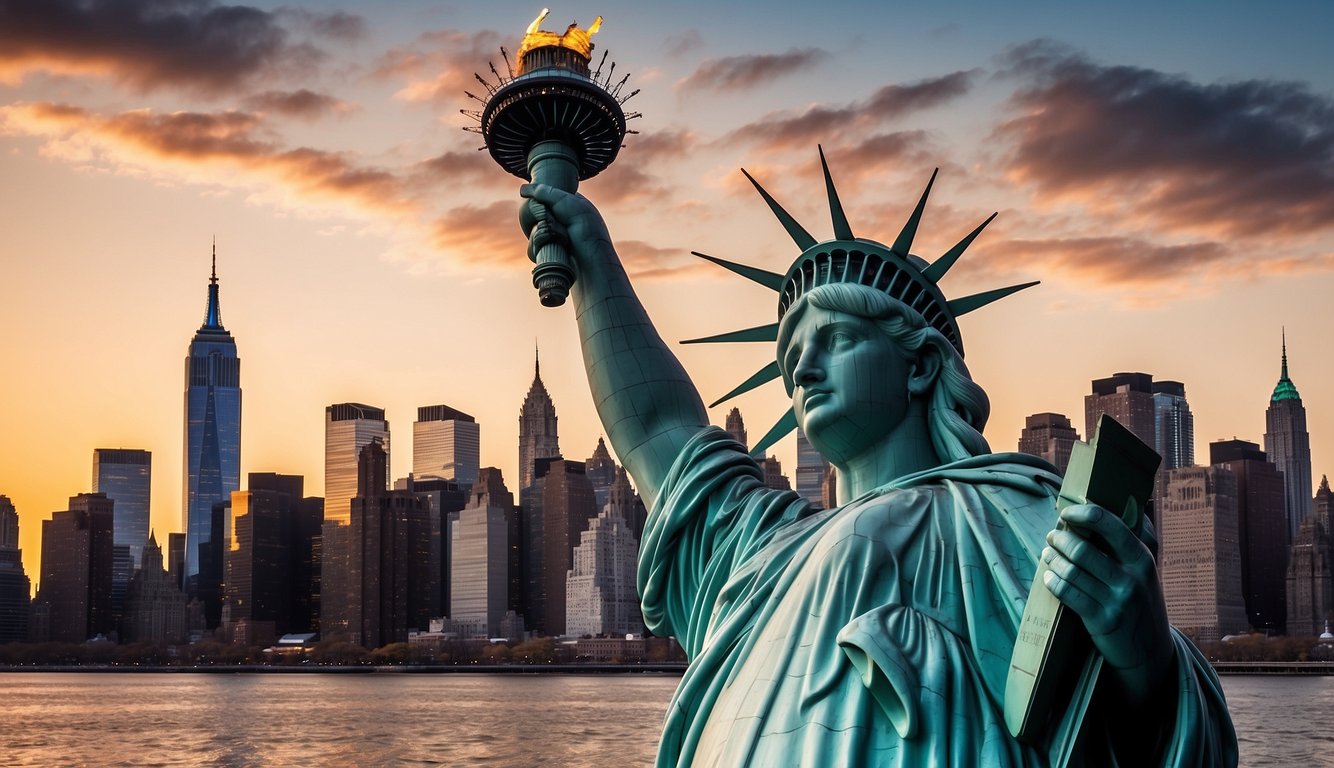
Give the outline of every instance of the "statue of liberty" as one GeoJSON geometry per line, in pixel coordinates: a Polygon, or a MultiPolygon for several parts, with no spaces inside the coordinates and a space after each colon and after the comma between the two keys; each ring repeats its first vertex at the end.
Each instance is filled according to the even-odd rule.
{"type": "Polygon", "coordinates": [[[637,581],[647,624],[655,634],[677,636],[691,661],[666,715],[657,765],[1046,766],[1048,753],[1011,736],[1002,717],[1007,672],[1028,593],[1040,559],[1051,569],[1044,582],[1060,602],[1079,616],[1105,661],[1075,765],[1235,766],[1236,740],[1217,678],[1190,642],[1169,626],[1155,568],[1152,526],[1137,535],[1116,515],[1092,504],[1068,506],[1058,516],[1054,502],[1061,479],[1046,461],[1017,453],[992,454],[981,433],[990,404],[967,370],[956,318],[1027,285],[947,301],[936,284],[986,223],[931,265],[909,253],[927,197],[926,193],[891,247],[853,236],[826,165],[824,169],[835,239],[819,242],[755,182],[757,188],[801,251],[785,275],[711,259],[778,292],[778,322],[708,340],[776,341],[776,359],[733,393],[781,378],[793,406],[756,452],[798,425],[837,472],[837,506],[819,510],[793,492],[766,489],[756,460],[709,420],[698,392],[636,298],[601,216],[586,198],[542,184],[525,185],[521,221],[533,252],[552,241],[568,243],[578,277],[572,291],[588,379],[605,431],[651,509],[641,548],[637,581]]]}

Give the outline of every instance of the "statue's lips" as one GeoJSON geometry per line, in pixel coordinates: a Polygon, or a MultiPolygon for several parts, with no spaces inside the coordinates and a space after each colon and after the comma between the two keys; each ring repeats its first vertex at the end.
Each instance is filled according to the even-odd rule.
{"type": "Polygon", "coordinates": [[[832,393],[822,390],[810,390],[804,393],[802,403],[804,409],[809,411],[812,408],[817,406],[824,401],[832,398],[832,393]]]}

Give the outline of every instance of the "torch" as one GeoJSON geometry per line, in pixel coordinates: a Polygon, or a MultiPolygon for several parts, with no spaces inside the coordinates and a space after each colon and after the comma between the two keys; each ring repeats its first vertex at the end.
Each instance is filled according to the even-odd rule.
{"type": "MultiPolygon", "coordinates": [[[[548,12],[545,8],[528,28],[517,55],[517,71],[511,66],[507,52],[502,48],[509,76],[504,78],[492,63],[491,69],[497,83],[475,76],[487,88],[487,98],[466,94],[484,105],[481,111],[461,110],[479,121],[479,127],[467,129],[481,134],[493,159],[506,171],[525,180],[547,184],[573,194],[581,181],[597,175],[615,159],[627,131],[626,119],[640,116],[636,113],[626,114],[621,106],[639,91],[620,96],[629,75],[612,85],[614,62],[604,78],[605,51],[596,71],[591,72],[592,37],[603,22],[600,15],[587,30],[572,23],[562,35],[539,29],[548,12]]],[[[564,240],[532,231],[534,255],[533,283],[544,306],[553,307],[563,305],[576,276],[564,240]]],[[[541,205],[529,200],[522,215],[533,221],[542,221],[547,213],[541,205]]]]}

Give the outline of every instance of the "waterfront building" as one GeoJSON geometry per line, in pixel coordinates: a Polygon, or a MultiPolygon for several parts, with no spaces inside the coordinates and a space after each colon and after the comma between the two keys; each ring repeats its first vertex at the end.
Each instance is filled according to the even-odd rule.
{"type": "Polygon", "coordinates": [[[163,553],[151,531],[141,557],[141,564],[127,586],[124,612],[121,622],[121,640],[126,643],[177,644],[187,639],[187,604],[186,597],[163,566],[163,553]]]}
{"type": "Polygon", "coordinates": [[[418,479],[438,478],[455,482],[464,487],[471,486],[476,480],[479,464],[480,440],[480,428],[472,416],[445,405],[418,407],[417,418],[413,425],[413,464],[412,475],[418,479]]]}
{"type": "Polygon", "coordinates": [[[830,469],[830,465],[808,440],[799,426],[796,431],[797,450],[796,489],[798,493],[809,501],[817,509],[823,507],[823,485],[825,476],[830,469]]]}
{"type": "Polygon", "coordinates": [[[542,460],[560,457],[561,453],[559,448],[557,418],[553,402],[540,377],[540,361],[535,356],[535,376],[522,404],[519,419],[519,483],[518,488],[521,504],[529,488],[537,481],[537,463],[542,460]]]}
{"type": "Polygon", "coordinates": [[[1282,342],[1281,373],[1266,411],[1266,429],[1264,447],[1269,459],[1283,473],[1285,480],[1285,506],[1289,541],[1294,540],[1301,524],[1311,512],[1312,474],[1309,433],[1307,431],[1306,412],[1299,393],[1289,376],[1285,333],[1282,342]]]}
{"type": "Polygon", "coordinates": [[[0,644],[28,640],[28,619],[30,611],[30,580],[24,570],[19,542],[19,523],[17,511],[7,496],[0,494],[0,644]]]}
{"type": "Polygon", "coordinates": [[[314,538],[319,535],[322,519],[322,500],[303,498],[304,480],[302,476],[271,473],[249,473],[247,490],[232,493],[232,525],[226,557],[225,602],[227,634],[236,643],[246,645],[269,645],[285,634],[307,631],[312,626],[311,605],[314,565],[314,538]]]}
{"type": "Polygon", "coordinates": [[[352,498],[358,495],[358,463],[361,449],[378,439],[388,459],[390,448],[390,428],[383,408],[357,403],[339,403],[326,407],[325,430],[325,489],[322,531],[320,579],[320,629],[324,637],[346,637],[352,630],[347,597],[352,587],[347,578],[350,540],[346,529],[350,523],[352,498]]]}
{"type": "Polygon", "coordinates": [[[35,600],[43,606],[48,634],[33,639],[80,643],[99,635],[111,637],[116,629],[111,600],[114,513],[113,502],[103,494],[85,493],[70,498],[68,511],[55,511],[50,520],[43,521],[40,589],[35,600]]]}
{"type": "Polygon", "coordinates": [[[505,617],[511,612],[512,548],[511,535],[516,533],[518,511],[498,469],[490,467],[480,470],[468,504],[457,516],[450,528],[452,558],[450,588],[451,618],[456,631],[467,637],[491,637],[506,636],[505,617]]]}
{"type": "Polygon", "coordinates": [[[141,566],[143,549],[148,540],[151,491],[151,454],[148,450],[99,448],[93,451],[92,491],[104,493],[114,502],[113,544],[118,547],[128,547],[134,569],[141,566]]]}
{"type": "Polygon", "coordinates": [[[579,543],[572,552],[572,566],[566,573],[566,635],[585,636],[643,634],[644,628],[636,586],[636,570],[639,545],[624,514],[624,503],[609,503],[580,535],[579,543]]]}
{"type": "Polygon", "coordinates": [[[229,501],[230,493],[240,488],[241,409],[240,364],[235,341],[222,324],[215,248],[204,321],[190,343],[185,361],[183,498],[182,503],[182,526],[186,534],[183,574],[186,595],[213,606],[220,589],[220,568],[211,573],[202,570],[204,561],[216,553],[207,550],[220,548],[223,542],[214,540],[214,505],[229,501]]]}
{"type": "Polygon", "coordinates": [[[378,440],[373,440],[361,450],[358,462],[358,495],[351,500],[349,524],[347,528],[346,612],[348,640],[370,649],[407,640],[409,631],[427,629],[429,620],[430,596],[432,585],[429,552],[430,529],[426,503],[411,491],[387,490],[388,453],[378,440]]]}
{"type": "Polygon", "coordinates": [[[1163,493],[1164,475],[1169,469],[1193,465],[1193,417],[1184,396],[1184,385],[1174,381],[1154,381],[1150,374],[1135,372],[1119,372],[1110,377],[1092,381],[1092,394],[1085,396],[1085,434],[1089,440],[1095,438],[1097,420],[1104,413],[1110,415],[1147,445],[1154,447],[1162,459],[1156,474],[1153,495],[1150,501],[1150,517],[1156,522],[1160,519],[1156,511],[1163,493]]]}
{"type": "Polygon", "coordinates": [[[1018,451],[1042,458],[1056,467],[1060,473],[1064,474],[1068,466],[1073,445],[1080,440],[1080,435],[1073,427],[1068,417],[1063,414],[1047,412],[1027,416],[1018,443],[1018,451]]]}
{"type": "Polygon", "coordinates": [[[1323,477],[1313,501],[1312,513],[1302,524],[1290,550],[1287,573],[1287,631],[1290,636],[1313,637],[1321,634],[1334,616],[1334,532],[1331,528],[1331,517],[1334,513],[1334,494],[1331,490],[1327,477],[1323,477]]]}
{"type": "Polygon", "coordinates": [[[1210,464],[1225,466],[1235,475],[1237,486],[1239,548],[1241,555],[1241,584],[1249,623],[1252,628],[1271,634],[1282,634],[1286,625],[1287,607],[1286,589],[1287,577],[1288,542],[1284,503],[1284,478],[1255,443],[1234,439],[1210,443],[1210,464]]]}
{"type": "Polygon", "coordinates": [[[458,519],[458,512],[468,505],[471,486],[465,486],[453,481],[435,477],[419,478],[412,474],[395,482],[395,489],[411,492],[420,498],[426,506],[430,528],[430,568],[434,585],[431,590],[429,615],[433,617],[450,616],[451,572],[452,550],[450,528],[451,523],[458,519]]]}
{"type": "Polygon", "coordinates": [[[542,634],[557,636],[566,633],[566,574],[572,566],[573,550],[590,521],[597,513],[591,484],[586,477],[584,463],[553,458],[537,461],[537,476],[523,510],[522,534],[523,540],[524,603],[522,613],[529,628],[542,634]]]}
{"type": "Polygon", "coordinates": [[[1166,472],[1160,514],[1160,574],[1170,622],[1197,643],[1218,641],[1227,635],[1247,632],[1248,624],[1241,584],[1241,558],[1236,475],[1225,466],[1179,468],[1166,472]]]}

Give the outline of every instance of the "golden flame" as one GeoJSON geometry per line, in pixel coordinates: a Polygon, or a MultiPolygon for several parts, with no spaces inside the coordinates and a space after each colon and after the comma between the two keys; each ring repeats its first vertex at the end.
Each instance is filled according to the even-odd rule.
{"type": "Polygon", "coordinates": [[[541,30],[540,25],[549,13],[549,9],[545,8],[529,26],[517,54],[517,58],[522,61],[525,53],[536,48],[555,46],[566,48],[577,52],[585,58],[590,58],[593,46],[591,38],[599,30],[603,19],[599,15],[588,29],[580,29],[576,23],[571,23],[563,35],[541,30]]]}

